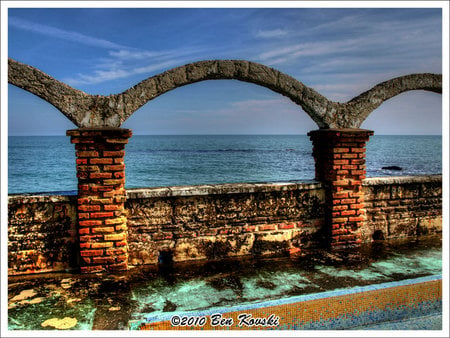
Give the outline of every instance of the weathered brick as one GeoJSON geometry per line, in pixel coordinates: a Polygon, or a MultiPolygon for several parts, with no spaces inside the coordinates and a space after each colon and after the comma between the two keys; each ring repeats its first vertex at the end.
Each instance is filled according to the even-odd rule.
{"type": "Polygon", "coordinates": [[[89,178],[94,179],[107,179],[112,178],[112,173],[90,173],[89,178]]]}
{"type": "Polygon", "coordinates": [[[107,219],[105,220],[105,224],[108,225],[119,224],[126,223],[126,218],[124,217],[119,217],[117,218],[107,219]]]}
{"type": "Polygon", "coordinates": [[[120,255],[126,254],[127,252],[126,248],[121,247],[123,248],[107,249],[106,252],[105,252],[107,256],[111,256],[120,255]]]}
{"type": "Polygon", "coordinates": [[[118,205],[120,204],[106,204],[103,206],[105,211],[114,211],[116,210],[123,209],[123,205],[122,204],[118,205]]]}
{"type": "Polygon", "coordinates": [[[77,165],[77,170],[79,171],[96,172],[100,170],[101,169],[97,166],[87,165],[77,165]]]}
{"type": "Polygon", "coordinates": [[[94,249],[105,248],[109,248],[114,246],[114,243],[112,242],[94,242],[92,243],[91,244],[91,248],[94,249]]]}
{"type": "Polygon", "coordinates": [[[334,199],[340,199],[347,198],[349,197],[348,192],[340,192],[338,193],[333,193],[333,195],[332,195],[334,199]]]}
{"type": "Polygon", "coordinates": [[[79,225],[83,227],[96,226],[102,225],[104,223],[100,220],[86,220],[82,221],[79,221],[79,225]]]}
{"type": "Polygon", "coordinates": [[[349,164],[349,160],[343,159],[339,160],[337,160],[333,161],[333,164],[338,165],[345,165],[349,164]]]}
{"type": "Polygon", "coordinates": [[[276,224],[266,224],[262,225],[259,225],[258,227],[258,231],[277,230],[275,229],[277,228],[276,224]]]}
{"type": "Polygon", "coordinates": [[[124,157],[125,155],[125,151],[103,151],[103,156],[106,157],[124,157]]]}
{"type": "Polygon", "coordinates": [[[356,217],[349,217],[349,221],[352,222],[357,222],[364,221],[364,217],[360,216],[356,217]]]}
{"type": "Polygon", "coordinates": [[[80,211],[100,211],[101,209],[100,205],[78,205],[77,209],[80,211]]]}
{"type": "Polygon", "coordinates": [[[102,256],[104,252],[102,251],[104,250],[81,250],[80,252],[80,256],[85,257],[85,256],[89,257],[96,256],[102,256]]]}
{"type": "Polygon", "coordinates": [[[90,164],[112,164],[113,162],[113,158],[110,158],[105,157],[101,158],[93,158],[89,159],[90,164]]]}
{"type": "Polygon", "coordinates": [[[90,229],[88,228],[79,228],[78,231],[79,234],[82,235],[88,234],[90,233],[90,229]]]}
{"type": "Polygon", "coordinates": [[[357,154],[349,153],[345,153],[347,154],[342,154],[341,158],[344,159],[354,159],[358,158],[358,155],[357,154]]]}
{"type": "Polygon", "coordinates": [[[124,179],[105,179],[104,182],[105,185],[119,185],[124,183],[124,179]]]}
{"type": "Polygon", "coordinates": [[[126,240],[127,236],[126,233],[120,233],[118,234],[112,234],[104,235],[104,240],[107,241],[121,241],[126,240]]]}
{"type": "Polygon", "coordinates": [[[102,218],[113,217],[114,215],[114,213],[112,212],[93,212],[95,213],[90,213],[90,217],[93,218],[102,218]]]}
{"type": "Polygon", "coordinates": [[[98,157],[99,155],[97,151],[78,151],[77,150],[76,155],[78,158],[83,157],[98,157]]]}
{"type": "Polygon", "coordinates": [[[121,171],[125,170],[125,165],[123,164],[119,164],[121,165],[105,165],[104,168],[105,171],[121,171]]]}
{"type": "Polygon", "coordinates": [[[113,233],[115,231],[114,227],[96,227],[91,229],[92,233],[113,233]]]}

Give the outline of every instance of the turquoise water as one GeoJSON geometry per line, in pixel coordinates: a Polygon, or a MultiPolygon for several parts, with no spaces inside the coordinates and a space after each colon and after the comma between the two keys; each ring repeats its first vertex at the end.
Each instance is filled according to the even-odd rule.
{"type": "MultiPolygon", "coordinates": [[[[126,188],[205,184],[251,182],[303,180],[314,178],[314,161],[312,157],[312,146],[308,136],[304,135],[220,135],[198,136],[146,136],[134,135],[126,147],[126,188]]],[[[37,137],[10,136],[8,140],[8,193],[71,191],[75,191],[77,187],[74,145],[70,144],[69,136],[41,136],[37,137]]],[[[442,136],[386,136],[374,135],[367,144],[367,177],[397,175],[438,174],[442,172],[442,136]],[[402,171],[383,170],[382,166],[402,166],[402,171]]]]}
{"type": "MultiPolygon", "coordinates": [[[[190,311],[199,312],[211,311],[228,312],[234,307],[250,308],[268,302],[291,302],[293,296],[310,298],[350,293],[361,288],[369,289],[386,283],[399,282],[442,275],[442,250],[440,237],[430,237],[419,240],[393,241],[367,244],[358,249],[342,254],[335,261],[320,251],[303,257],[253,258],[206,262],[191,262],[170,267],[141,267],[122,274],[111,275],[62,275],[56,274],[38,275],[26,279],[22,277],[10,278],[8,285],[8,324],[10,330],[39,330],[44,328],[40,325],[48,319],[69,317],[78,319],[73,329],[128,329],[131,322],[141,322],[151,318],[161,318],[190,311]],[[13,299],[24,290],[33,290],[33,296],[22,301],[13,299]],[[41,302],[34,302],[39,297],[41,302]]],[[[407,326],[411,329],[430,329],[430,324],[419,326],[407,326]]],[[[434,313],[433,319],[438,326],[440,318],[439,313],[434,313]]],[[[406,323],[389,323],[398,325],[395,329],[405,327],[406,323]]],[[[397,319],[392,313],[385,320],[397,319]]],[[[432,314],[426,311],[413,316],[432,314]]]]}

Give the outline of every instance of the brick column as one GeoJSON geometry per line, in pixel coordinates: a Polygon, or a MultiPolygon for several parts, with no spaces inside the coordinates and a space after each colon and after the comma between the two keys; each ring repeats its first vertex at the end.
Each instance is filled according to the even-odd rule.
{"type": "Polygon", "coordinates": [[[126,270],[128,267],[127,220],[124,209],[124,202],[126,201],[125,180],[124,148],[132,134],[131,130],[118,128],[82,128],[67,131],[67,136],[71,136],[71,143],[75,144],[78,185],[78,225],[81,265],[81,273],[126,270]]]}
{"type": "Polygon", "coordinates": [[[363,201],[362,182],[365,177],[365,145],[374,131],[359,129],[320,129],[308,133],[313,144],[313,154],[315,161],[315,172],[316,180],[323,182],[326,190],[326,209],[325,230],[329,245],[331,249],[338,249],[359,246],[361,241],[359,228],[363,225],[365,218],[365,213],[363,201]]]}

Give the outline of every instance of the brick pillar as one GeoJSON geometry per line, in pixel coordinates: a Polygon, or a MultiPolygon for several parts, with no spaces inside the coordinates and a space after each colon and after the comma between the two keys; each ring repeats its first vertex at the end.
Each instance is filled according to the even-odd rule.
{"type": "Polygon", "coordinates": [[[313,144],[313,154],[315,161],[315,172],[316,180],[323,182],[326,190],[326,209],[325,230],[329,245],[331,249],[338,249],[359,246],[361,242],[359,229],[365,220],[365,213],[363,201],[362,182],[365,177],[365,145],[374,131],[359,129],[320,129],[308,133],[313,144]]]}
{"type": "Polygon", "coordinates": [[[81,264],[81,272],[86,273],[93,272],[127,270],[128,266],[127,221],[124,209],[124,202],[126,201],[125,180],[124,148],[132,134],[131,130],[118,128],[82,128],[67,131],[67,136],[71,136],[71,143],[75,144],[78,185],[78,226],[81,264]]]}

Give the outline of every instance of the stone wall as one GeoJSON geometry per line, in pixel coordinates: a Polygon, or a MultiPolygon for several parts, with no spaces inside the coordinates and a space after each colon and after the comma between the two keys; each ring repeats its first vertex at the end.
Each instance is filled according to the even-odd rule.
{"type": "Polygon", "coordinates": [[[78,266],[78,254],[79,248],[78,241],[76,211],[76,196],[34,196],[19,195],[9,196],[8,203],[8,274],[25,274],[30,273],[72,270],[78,266]]]}
{"type": "Polygon", "coordinates": [[[229,256],[277,254],[285,254],[297,252],[313,243],[323,224],[324,202],[324,192],[319,183],[275,183],[273,184],[226,184],[210,186],[178,187],[155,189],[144,189],[128,190],[128,231],[129,257],[131,265],[154,264],[168,256],[175,261],[181,261],[199,259],[218,259],[229,256]]]}
{"type": "MultiPolygon", "coordinates": [[[[128,189],[125,206],[128,222],[129,265],[156,264],[158,259],[180,261],[198,259],[218,259],[230,256],[280,254],[293,254],[321,244],[323,239],[325,189],[318,182],[299,183],[231,184],[141,189],[128,189]]],[[[9,196],[8,207],[9,218],[8,231],[8,273],[12,275],[41,272],[76,271],[80,266],[76,214],[77,196],[36,196],[19,195],[9,196]]],[[[366,214],[366,221],[361,228],[362,240],[367,242],[380,237],[388,239],[438,233],[442,232],[442,176],[369,178],[364,181],[363,186],[366,214]]]]}
{"type": "Polygon", "coordinates": [[[375,239],[381,237],[385,239],[398,238],[440,233],[442,232],[442,175],[432,175],[430,176],[413,176],[373,178],[366,179],[363,183],[363,189],[365,197],[366,221],[362,229],[363,237],[363,241],[370,241],[375,235],[375,239]]]}

